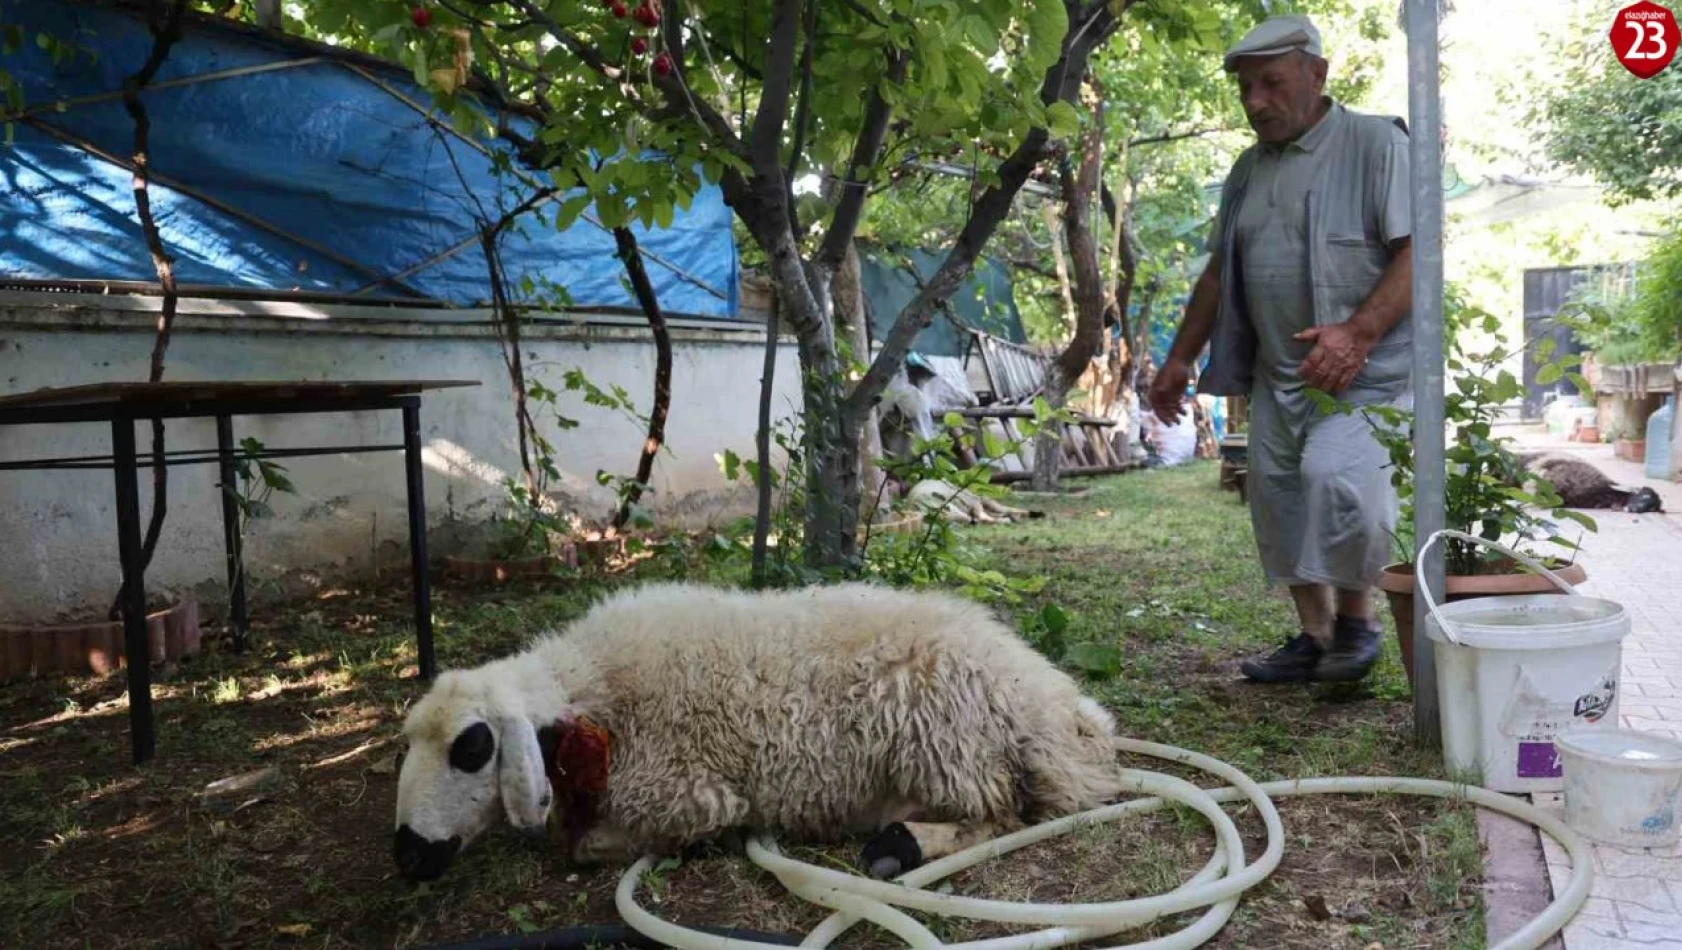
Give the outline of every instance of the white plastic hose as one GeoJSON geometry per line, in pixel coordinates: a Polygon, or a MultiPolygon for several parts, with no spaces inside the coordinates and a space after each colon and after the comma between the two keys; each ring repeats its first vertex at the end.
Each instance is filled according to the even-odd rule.
{"type": "MultiPolygon", "coordinates": [[[[1118,946],[1114,950],[1192,950],[1207,943],[1227,924],[1242,894],[1269,877],[1283,857],[1284,830],[1272,798],[1324,794],[1406,794],[1466,801],[1535,825],[1566,848],[1573,866],[1567,887],[1543,912],[1492,950],[1534,950],[1563,928],[1588,898],[1593,866],[1586,843],[1559,819],[1519,799],[1465,784],[1415,778],[1379,777],[1322,778],[1258,784],[1232,765],[1186,749],[1129,739],[1117,739],[1116,749],[1190,765],[1232,784],[1207,791],[1168,774],[1124,769],[1129,791],[1151,795],[1029,827],[926,864],[889,883],[789,859],[764,838],[750,840],[747,855],[799,898],[837,911],[809,933],[800,946],[822,950],[860,920],[867,920],[903,939],[912,950],[1047,950],[1100,939],[1185,911],[1208,908],[1200,918],[1175,933],[1149,941],[1118,946]],[[1208,864],[1175,890],[1161,895],[1114,902],[1079,904],[1043,904],[989,900],[931,892],[924,888],[961,870],[1075,829],[1161,809],[1174,802],[1200,812],[1214,827],[1218,844],[1208,864]],[[896,906],[954,917],[1043,926],[1039,931],[948,945],[896,906]],[[1267,828],[1267,847],[1257,860],[1246,865],[1241,837],[1220,803],[1240,801],[1253,805],[1267,828]]],[[[622,877],[616,892],[616,907],[628,925],[653,940],[680,950],[788,950],[778,945],[729,938],[678,926],[654,916],[636,902],[636,885],[654,862],[652,855],[636,862],[622,877]]]]}

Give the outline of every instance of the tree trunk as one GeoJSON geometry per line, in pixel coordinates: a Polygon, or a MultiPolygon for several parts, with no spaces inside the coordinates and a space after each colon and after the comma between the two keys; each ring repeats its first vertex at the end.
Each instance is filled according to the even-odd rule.
{"type": "Polygon", "coordinates": [[[630,521],[632,510],[649,484],[655,459],[663,445],[666,425],[670,408],[673,359],[670,334],[655,291],[643,264],[634,235],[627,227],[614,228],[617,250],[629,277],[633,291],[650,324],[656,347],[656,363],[653,404],[634,482],[627,491],[613,522],[615,530],[622,529],[630,521]]]}
{"type": "Polygon", "coordinates": [[[1114,283],[1113,304],[1116,309],[1121,341],[1116,358],[1119,385],[1132,385],[1137,376],[1139,349],[1129,312],[1143,256],[1133,217],[1133,208],[1137,193],[1136,185],[1130,177],[1119,203],[1107,184],[1102,186],[1102,202],[1105,214],[1115,230],[1115,249],[1116,266],[1112,267],[1114,283]]]}
{"type": "MultiPolygon", "coordinates": [[[[1076,303],[1076,327],[1068,346],[1047,368],[1042,394],[1054,411],[1065,407],[1069,391],[1098,353],[1102,343],[1105,294],[1098,249],[1090,225],[1090,203],[1098,183],[1103,117],[1103,98],[1093,96],[1092,121],[1081,142],[1080,168],[1077,175],[1065,157],[1060,163],[1064,210],[1064,227],[1074,279],[1076,303]]],[[[1045,426],[1037,437],[1031,485],[1034,491],[1056,492],[1062,451],[1063,425],[1054,423],[1045,426]]]]}
{"type": "Polygon", "coordinates": [[[1057,278],[1063,301],[1060,324],[1071,333],[1077,321],[1077,307],[1064,246],[1065,238],[1059,210],[1055,205],[1047,204],[1043,206],[1043,214],[1051,244],[1057,278]]]}
{"type": "MultiPolygon", "coordinates": [[[[832,294],[839,337],[847,341],[853,362],[863,365],[869,363],[870,351],[868,319],[861,283],[860,264],[856,247],[850,244],[832,282],[832,294]]],[[[860,422],[860,496],[865,506],[858,519],[866,525],[873,519],[886,482],[886,476],[877,463],[883,453],[876,409],[872,406],[860,422]]]]}
{"type": "MultiPolygon", "coordinates": [[[[861,503],[860,439],[862,424],[843,403],[845,380],[832,357],[828,369],[805,369],[803,391],[806,462],[805,536],[804,561],[810,569],[850,575],[858,569],[857,534],[861,503]]],[[[810,358],[802,360],[805,367],[814,366],[810,358]]]]}
{"type": "Polygon", "coordinates": [[[765,588],[769,530],[772,513],[772,478],[770,451],[772,402],[779,341],[779,322],[780,298],[774,293],[767,321],[756,439],[757,470],[756,475],[757,502],[755,528],[752,547],[751,585],[756,589],[765,588]]]}

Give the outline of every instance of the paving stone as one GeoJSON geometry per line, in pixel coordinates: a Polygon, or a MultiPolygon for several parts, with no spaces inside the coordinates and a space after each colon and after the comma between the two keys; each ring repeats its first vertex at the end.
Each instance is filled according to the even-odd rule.
{"type": "MultiPolygon", "coordinates": [[[[1665,499],[1666,514],[1636,516],[1607,512],[1593,512],[1600,531],[1583,536],[1581,556],[1590,576],[1580,588],[1584,594],[1618,601],[1630,615],[1631,632],[1624,642],[1620,722],[1623,727],[1682,738],[1682,571],[1673,566],[1682,547],[1682,483],[1646,480],[1641,466],[1614,458],[1608,446],[1571,445],[1563,449],[1586,459],[1623,487],[1651,486],[1665,499]]],[[[1659,853],[1592,845],[1596,867],[1590,900],[1564,931],[1565,950],[1682,950],[1682,847],[1659,853]]],[[[1563,848],[1543,834],[1543,850],[1553,891],[1559,894],[1569,877],[1570,861],[1563,848]]],[[[1552,793],[1532,796],[1538,806],[1560,815],[1563,810],[1562,796],[1552,793]]],[[[1559,449],[1531,428],[1516,434],[1519,442],[1559,449]]]]}

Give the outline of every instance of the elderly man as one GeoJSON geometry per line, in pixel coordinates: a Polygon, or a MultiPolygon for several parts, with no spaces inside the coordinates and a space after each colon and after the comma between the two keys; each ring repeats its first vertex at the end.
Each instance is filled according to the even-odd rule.
{"type": "Polygon", "coordinates": [[[1236,76],[1243,109],[1259,141],[1241,153],[1224,185],[1206,269],[1196,284],[1172,348],[1151,387],[1152,409],[1167,422],[1179,416],[1193,360],[1209,345],[1209,362],[1197,385],[1200,393],[1249,396],[1248,473],[1252,517],[1263,571],[1271,585],[1290,588],[1302,630],[1275,652],[1242,663],[1245,676],[1263,682],[1358,680],[1366,676],[1381,650],[1370,592],[1388,558],[1397,511],[1386,455],[1362,414],[1323,413],[1307,390],[1312,389],[1355,405],[1412,405],[1409,150],[1402,120],[1352,112],[1323,93],[1327,72],[1318,31],[1305,16],[1280,16],[1262,22],[1226,54],[1225,69],[1236,76]]]}

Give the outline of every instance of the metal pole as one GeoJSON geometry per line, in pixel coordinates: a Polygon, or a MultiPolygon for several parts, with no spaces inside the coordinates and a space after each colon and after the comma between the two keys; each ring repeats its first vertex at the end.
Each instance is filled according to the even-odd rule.
{"type": "Polygon", "coordinates": [[[136,766],[154,757],[155,733],[150,688],[151,652],[148,631],[144,582],[134,419],[120,413],[112,422],[113,466],[120,560],[123,582],[121,606],[128,685],[132,759],[136,766]]]}
{"type": "Polygon", "coordinates": [[[228,579],[230,614],[234,648],[237,653],[246,652],[248,641],[248,622],[240,518],[235,496],[238,489],[235,467],[234,444],[230,416],[220,414],[216,419],[221,495],[228,579]]]}
{"type": "MultiPolygon", "coordinates": [[[[1405,19],[1408,44],[1412,234],[1412,306],[1414,359],[1415,563],[1424,542],[1444,525],[1445,462],[1443,290],[1443,219],[1441,115],[1439,84],[1439,0],[1406,0],[1405,19]]],[[[1440,716],[1432,642],[1425,634],[1427,610],[1417,592],[1414,598],[1414,715],[1416,743],[1430,748],[1440,743],[1440,716]]],[[[1436,545],[1421,566],[1423,578],[1434,591],[1443,591],[1442,545],[1436,545]]]]}
{"type": "Polygon", "coordinates": [[[407,496],[419,678],[423,681],[430,681],[436,677],[436,663],[434,653],[426,538],[424,486],[421,447],[418,397],[409,397],[402,407],[407,483],[407,496]]]}

